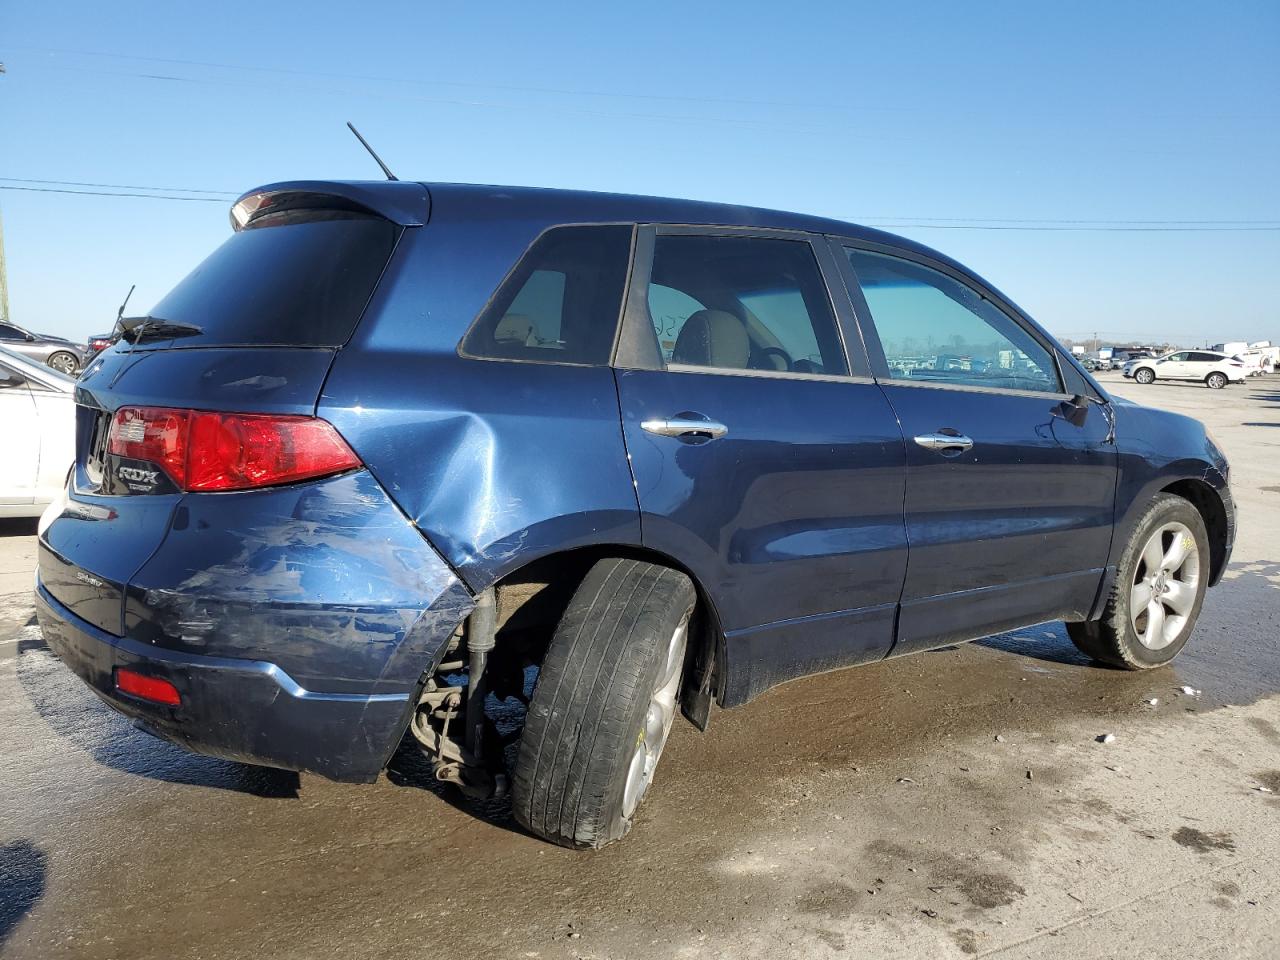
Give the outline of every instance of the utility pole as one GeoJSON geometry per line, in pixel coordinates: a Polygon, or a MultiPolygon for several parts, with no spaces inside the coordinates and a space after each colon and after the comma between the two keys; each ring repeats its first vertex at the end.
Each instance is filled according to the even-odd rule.
{"type": "MultiPolygon", "coordinates": [[[[0,214],[0,322],[10,323],[10,317],[7,283],[7,270],[5,261],[4,248],[3,225],[2,214],[0,214]]],[[[0,75],[6,74],[6,69],[4,63],[0,61],[0,75]]]]}
{"type": "Polygon", "coordinates": [[[4,251],[4,243],[2,214],[0,214],[0,322],[10,323],[9,303],[7,285],[7,272],[4,251]]]}

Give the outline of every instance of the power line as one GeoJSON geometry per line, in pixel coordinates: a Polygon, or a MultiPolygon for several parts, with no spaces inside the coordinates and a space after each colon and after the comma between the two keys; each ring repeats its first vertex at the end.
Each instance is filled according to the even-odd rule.
{"type": "Polygon", "coordinates": [[[903,216],[884,215],[868,216],[859,218],[865,221],[902,221],[938,223],[1044,224],[1051,225],[1072,225],[1076,224],[1101,225],[1280,225],[1280,218],[1228,220],[1211,220],[1191,219],[1183,220],[1161,219],[1074,219],[1052,218],[1002,218],[903,216]]]}
{"type": "Polygon", "coordinates": [[[0,177],[0,181],[10,183],[47,185],[48,186],[70,186],[126,190],[161,191],[173,193],[192,193],[215,194],[227,196],[239,196],[238,192],[189,188],[115,184],[105,183],[6,177],[0,177]]]}
{"type": "Polygon", "coordinates": [[[1280,231],[1280,225],[1258,226],[1053,226],[974,224],[903,223],[877,223],[865,222],[865,225],[887,230],[906,229],[963,230],[1055,232],[1259,232],[1280,231]]]}
{"type": "Polygon", "coordinates": [[[124,197],[184,201],[226,203],[224,199],[212,197],[182,196],[154,193],[111,192],[42,187],[19,186],[4,184],[0,184],[0,190],[6,190],[62,194],[84,196],[124,197]]]}

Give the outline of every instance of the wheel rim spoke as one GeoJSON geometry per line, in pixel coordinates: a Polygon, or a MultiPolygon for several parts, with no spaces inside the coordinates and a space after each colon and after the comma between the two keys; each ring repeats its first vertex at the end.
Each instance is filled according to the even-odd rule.
{"type": "Polygon", "coordinates": [[[1162,596],[1163,604],[1171,609],[1177,616],[1184,617],[1188,615],[1195,601],[1196,591],[1195,585],[1176,580],[1168,582],[1166,593],[1162,596]]]}
{"type": "Polygon", "coordinates": [[[1158,600],[1152,600],[1147,607],[1147,626],[1145,632],[1144,645],[1153,648],[1158,648],[1164,646],[1164,632],[1166,615],[1163,604],[1158,600]]]}
{"type": "Polygon", "coordinates": [[[1131,609],[1138,611],[1143,610],[1152,600],[1154,593],[1152,585],[1147,580],[1142,580],[1135,584],[1131,593],[1131,609]]]}
{"type": "Polygon", "coordinates": [[[1144,573],[1148,577],[1153,577],[1161,568],[1163,558],[1162,541],[1162,530],[1155,533],[1148,542],[1143,551],[1142,558],[1145,569],[1144,573]]]}
{"type": "Polygon", "coordinates": [[[1170,574],[1177,572],[1182,566],[1195,543],[1188,534],[1184,534],[1175,529],[1171,545],[1162,557],[1161,566],[1164,571],[1170,574]]]}

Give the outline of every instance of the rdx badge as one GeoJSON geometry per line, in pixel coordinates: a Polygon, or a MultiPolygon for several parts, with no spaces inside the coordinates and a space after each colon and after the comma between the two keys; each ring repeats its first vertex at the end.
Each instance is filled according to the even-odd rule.
{"type": "Polygon", "coordinates": [[[136,482],[154,485],[158,482],[159,475],[158,471],[120,465],[117,469],[117,477],[127,482],[136,482]]]}

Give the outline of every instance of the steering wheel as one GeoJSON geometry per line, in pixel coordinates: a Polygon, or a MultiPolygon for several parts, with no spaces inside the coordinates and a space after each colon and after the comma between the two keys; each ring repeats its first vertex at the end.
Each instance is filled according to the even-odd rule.
{"type": "Polygon", "coordinates": [[[776,355],[782,358],[784,362],[786,371],[794,371],[794,362],[791,357],[785,350],[780,347],[771,346],[757,347],[757,353],[762,357],[772,355],[776,355]]]}

